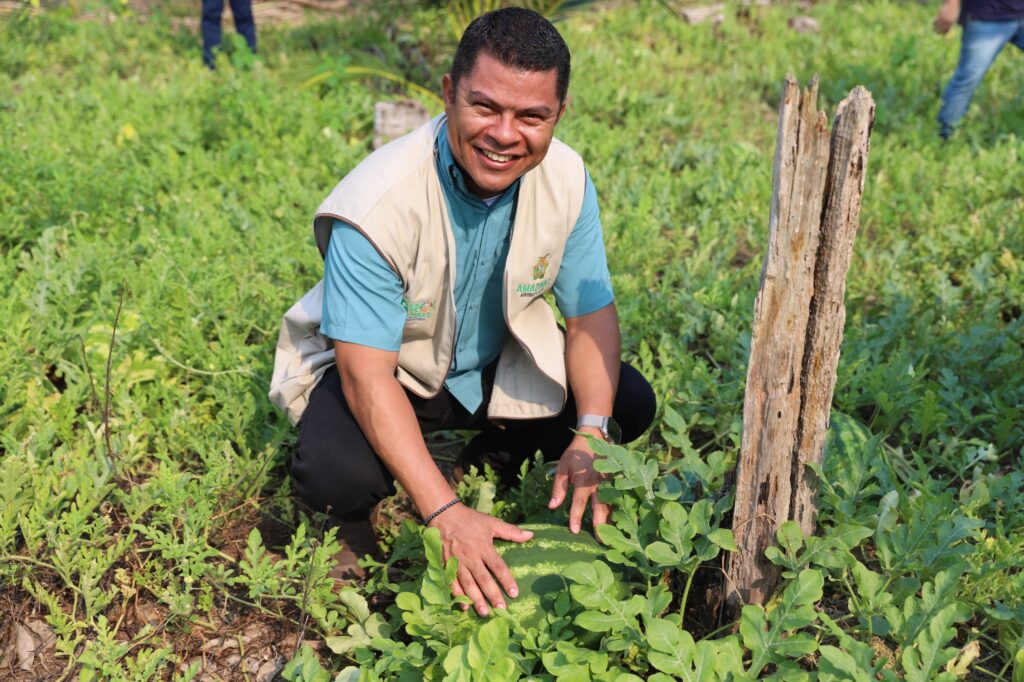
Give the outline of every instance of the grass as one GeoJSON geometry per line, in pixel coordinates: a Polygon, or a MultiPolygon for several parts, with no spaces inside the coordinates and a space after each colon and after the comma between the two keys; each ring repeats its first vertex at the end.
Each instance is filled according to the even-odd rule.
{"type": "MultiPolygon", "coordinates": [[[[352,618],[343,603],[308,588],[330,546],[310,520],[298,540],[289,539],[304,517],[289,498],[284,465],[295,433],[265,399],[280,314],[319,277],[321,265],[311,238],[310,213],[334,183],[371,150],[373,102],[396,93],[394,84],[336,77],[305,91],[298,86],[321,68],[341,63],[380,63],[435,89],[451,52],[450,30],[440,9],[406,6],[357,13],[343,21],[260,29],[261,58],[253,65],[235,50],[214,73],[202,68],[196,38],[159,16],[120,12],[113,23],[77,20],[69,10],[0,19],[0,314],[0,592],[5,625],[45,618],[58,637],[48,666],[131,680],[167,674],[199,655],[203,641],[258,620],[272,627],[249,651],[290,659],[287,640],[312,608],[311,633],[331,634],[352,618]],[[281,561],[263,564],[248,532],[258,526],[281,561]]],[[[970,556],[995,567],[974,583],[1011,610],[1024,604],[1019,577],[1024,490],[1010,486],[987,501],[974,495],[982,481],[993,490],[1023,463],[1024,249],[1024,79],[1017,54],[1002,54],[978,91],[962,130],[945,146],[936,135],[937,96],[955,66],[957,41],[930,34],[931,7],[879,0],[733,10],[720,26],[687,26],[660,3],[646,2],[575,13],[560,25],[573,52],[572,105],[557,134],[583,154],[597,186],[627,355],[650,376],[663,409],[672,408],[694,448],[736,454],[751,316],[765,243],[777,106],[784,74],[821,78],[823,103],[831,108],[857,83],[872,91],[878,107],[861,222],[847,293],[848,322],[834,405],[882,436],[920,488],[951,491],[989,525],[970,556]],[[790,17],[804,10],[820,21],[821,33],[799,35],[786,27],[790,17]]],[[[664,458],[669,430],[661,419],[639,450],[664,458]]],[[[993,641],[1013,636],[980,615],[971,626],[993,641]]],[[[988,643],[996,676],[1015,648],[988,643]]]]}

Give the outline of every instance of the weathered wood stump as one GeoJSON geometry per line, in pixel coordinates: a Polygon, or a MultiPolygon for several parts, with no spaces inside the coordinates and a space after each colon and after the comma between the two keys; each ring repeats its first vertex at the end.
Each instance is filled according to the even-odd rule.
{"type": "Polygon", "coordinates": [[[394,101],[384,101],[375,103],[374,132],[373,146],[375,150],[390,141],[411,132],[429,120],[429,113],[425,107],[415,100],[406,99],[394,101]]]}
{"type": "Polygon", "coordinates": [[[708,22],[717,23],[724,21],[726,5],[720,3],[706,6],[681,8],[679,11],[683,18],[690,24],[699,24],[708,22]]]}
{"type": "Polygon", "coordinates": [[[744,405],[742,445],[737,471],[733,529],[740,551],[731,557],[726,590],[728,612],[734,616],[744,603],[765,603],[778,585],[780,571],[763,556],[780,525],[786,520],[798,520],[805,534],[813,534],[817,512],[817,480],[807,463],[820,464],[827,429],[845,318],[845,279],[857,230],[875,105],[869,92],[858,85],[839,106],[830,140],[826,115],[817,109],[817,78],[803,94],[791,74],[785,81],[773,174],[773,192],[769,223],[769,243],[755,308],[744,405]]]}

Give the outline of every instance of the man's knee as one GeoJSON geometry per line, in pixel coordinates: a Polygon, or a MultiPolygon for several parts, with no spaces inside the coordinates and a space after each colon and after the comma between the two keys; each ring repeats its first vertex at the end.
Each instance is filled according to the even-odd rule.
{"type": "Polygon", "coordinates": [[[344,520],[358,520],[366,518],[377,503],[396,492],[393,484],[372,452],[368,453],[347,452],[337,444],[305,435],[301,437],[288,467],[292,480],[295,494],[314,511],[323,512],[344,520]]]}
{"type": "Polygon", "coordinates": [[[296,495],[315,511],[328,513],[346,520],[364,518],[379,501],[395,492],[392,480],[365,438],[341,407],[322,393],[308,407],[299,426],[299,439],[288,467],[296,495]],[[328,410],[320,403],[332,403],[333,414],[328,410]]]}

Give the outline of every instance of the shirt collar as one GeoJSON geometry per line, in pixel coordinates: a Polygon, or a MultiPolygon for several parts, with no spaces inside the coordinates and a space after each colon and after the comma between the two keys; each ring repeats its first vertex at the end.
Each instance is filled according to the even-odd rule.
{"type": "MultiPolygon", "coordinates": [[[[437,154],[436,158],[438,173],[441,177],[444,185],[454,196],[465,202],[469,202],[475,205],[487,206],[483,200],[469,191],[465,181],[464,173],[455,161],[450,146],[447,134],[447,122],[445,122],[438,132],[436,144],[437,154]]],[[[517,190],[521,178],[519,178],[492,203],[499,203],[517,190]]]]}

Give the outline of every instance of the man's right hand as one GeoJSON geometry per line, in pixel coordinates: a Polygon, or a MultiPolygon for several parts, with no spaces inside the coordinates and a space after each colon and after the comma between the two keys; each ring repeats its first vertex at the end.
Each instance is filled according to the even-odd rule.
{"type": "Polygon", "coordinates": [[[951,2],[947,0],[943,2],[938,14],[935,19],[933,25],[935,32],[939,34],[946,34],[956,22],[959,14],[959,2],[951,2]]]}
{"type": "Polygon", "coordinates": [[[429,525],[438,529],[441,536],[444,560],[456,557],[459,563],[457,577],[451,588],[455,596],[468,596],[480,616],[488,616],[491,608],[506,608],[503,592],[512,598],[518,597],[518,587],[509,569],[494,547],[494,540],[499,539],[522,543],[531,539],[534,534],[491,516],[458,504],[433,519],[429,525]]]}

